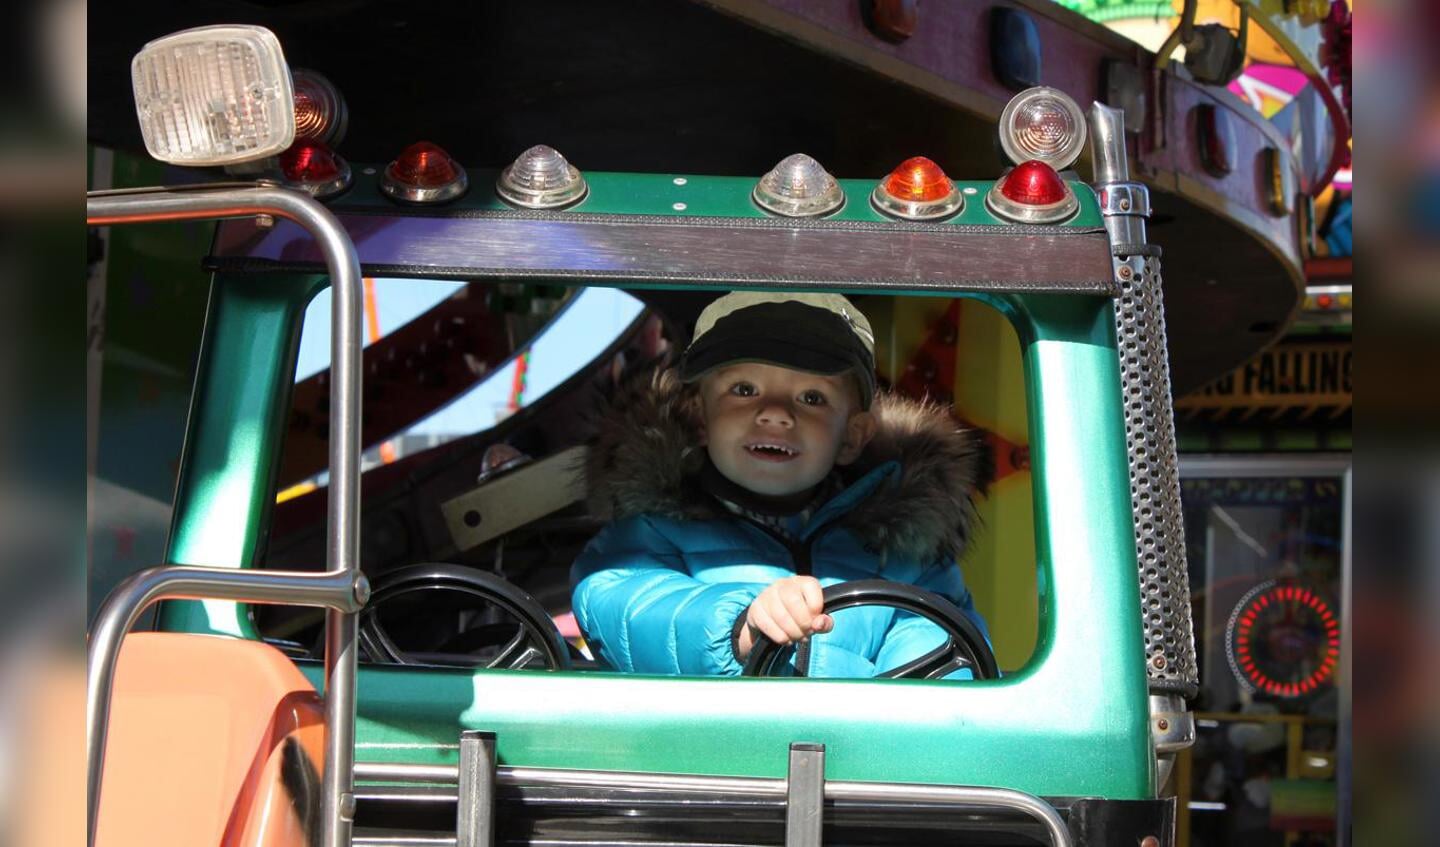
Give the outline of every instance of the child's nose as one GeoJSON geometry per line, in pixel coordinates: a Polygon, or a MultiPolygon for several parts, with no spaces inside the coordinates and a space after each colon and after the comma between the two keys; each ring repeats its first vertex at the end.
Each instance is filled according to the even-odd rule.
{"type": "Polygon", "coordinates": [[[760,409],[756,419],[758,425],[775,425],[785,427],[794,427],[794,417],[788,405],[777,402],[765,403],[760,409]]]}

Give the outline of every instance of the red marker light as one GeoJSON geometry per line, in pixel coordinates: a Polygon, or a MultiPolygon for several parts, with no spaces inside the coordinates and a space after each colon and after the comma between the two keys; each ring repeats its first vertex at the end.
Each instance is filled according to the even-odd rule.
{"type": "Polygon", "coordinates": [[[940,167],[926,157],[916,156],[902,162],[872,191],[872,203],[881,211],[894,217],[912,220],[933,220],[952,216],[963,207],[963,196],[940,167]]]}
{"type": "Polygon", "coordinates": [[[294,182],[329,181],[339,175],[340,169],[332,152],[321,143],[312,141],[303,141],[293,145],[280,155],[280,163],[287,180],[294,182]]]}
{"type": "Polygon", "coordinates": [[[1066,198],[1068,189],[1055,170],[1042,162],[1031,160],[1018,165],[1001,183],[1001,192],[1012,201],[1030,206],[1038,206],[1049,205],[1061,202],[1066,198]]]}
{"type": "Polygon", "coordinates": [[[1322,309],[1330,309],[1334,304],[1334,298],[1328,294],[1321,294],[1316,299],[1317,305],[1322,309]]]}
{"type": "Polygon", "coordinates": [[[338,195],[349,187],[351,180],[351,171],[348,163],[324,144],[315,140],[299,140],[280,155],[279,160],[286,181],[292,186],[303,189],[319,200],[338,195]]]}
{"type": "Polygon", "coordinates": [[[453,159],[439,146],[429,142],[422,141],[407,147],[386,171],[398,180],[417,187],[434,188],[448,184],[456,178],[458,169],[453,159]]]}
{"type": "Polygon", "coordinates": [[[421,141],[411,145],[386,167],[381,182],[381,190],[394,199],[410,203],[440,203],[455,199],[463,194],[468,187],[468,179],[464,170],[439,146],[427,141],[421,141]]]}
{"type": "Polygon", "coordinates": [[[1078,208],[1078,199],[1054,168],[1042,161],[1030,160],[1018,165],[998,181],[987,194],[987,205],[999,216],[1022,223],[1054,223],[1070,217],[1078,208]]]}

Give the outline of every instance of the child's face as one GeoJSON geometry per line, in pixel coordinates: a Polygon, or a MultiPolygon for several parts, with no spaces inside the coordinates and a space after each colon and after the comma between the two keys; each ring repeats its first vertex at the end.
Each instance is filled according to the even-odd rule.
{"type": "Polygon", "coordinates": [[[820,483],[835,465],[854,462],[875,432],[872,416],[859,408],[858,392],[852,375],[822,376],[767,364],[743,363],[716,370],[699,380],[704,428],[702,437],[712,462],[728,479],[758,494],[780,496],[800,493],[820,483]]]}

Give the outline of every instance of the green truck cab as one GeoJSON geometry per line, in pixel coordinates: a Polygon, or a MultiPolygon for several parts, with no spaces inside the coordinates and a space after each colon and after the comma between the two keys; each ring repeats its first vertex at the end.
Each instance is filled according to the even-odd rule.
{"type": "MultiPolygon", "coordinates": [[[[1174,802],[1161,796],[1171,756],[1194,738],[1184,700],[1196,687],[1157,249],[1146,241],[1147,190],[1128,176],[1121,113],[1097,103],[1087,115],[1053,88],[1018,94],[1002,123],[1025,120],[1026,105],[1071,124],[1065,152],[1021,150],[1011,171],[944,182],[940,194],[884,195],[899,183],[859,178],[788,184],[784,195],[769,195],[755,177],[577,172],[548,148],[534,148],[508,169],[448,170],[449,180],[398,179],[415,160],[292,171],[289,185],[262,180],[91,194],[87,217],[96,225],[221,218],[205,264],[214,274],[164,566],[131,576],[104,603],[91,630],[88,704],[92,843],[125,843],[134,824],[108,811],[109,795],[161,765],[118,746],[122,700],[150,697],[152,719],[181,702],[126,674],[120,648],[142,611],[163,600],[150,643],[168,638],[206,645],[240,641],[323,692],[323,754],[265,723],[255,762],[277,761],[280,789],[256,801],[260,764],[238,780],[247,803],[225,809],[226,835],[269,845],[253,816],[294,817],[299,844],[685,844],[814,843],[1171,844],[1174,802]],[[563,555],[521,580],[467,565],[393,567],[364,530],[376,514],[360,500],[361,452],[394,432],[363,416],[393,377],[380,346],[361,347],[362,275],[452,280],[514,292],[625,287],[671,326],[726,289],[844,292],[897,322],[903,303],[951,303],[992,315],[1012,336],[1026,451],[999,459],[1028,469],[1028,537],[991,537],[992,563],[1034,568],[1025,649],[1009,650],[997,631],[1000,676],[964,682],[918,679],[694,678],[618,674],[582,660],[554,629],[555,597],[568,598],[563,555]],[[390,602],[410,616],[426,614],[413,592],[449,592],[506,610],[521,624],[428,660],[388,650],[376,622],[390,602]],[[293,375],[306,305],[332,287],[331,366],[302,410],[293,375]],[[309,517],[277,521],[277,496],[304,441],[327,458],[309,517]],[[314,558],[274,556],[278,540],[297,525],[314,529],[314,558]],[[1097,179],[1090,186],[1065,171],[1089,135],[1097,179]],[[326,610],[281,638],[267,631],[295,607],[326,610]]],[[[562,508],[568,538],[594,529],[572,497],[558,497],[578,447],[554,437],[531,463],[475,480],[480,440],[430,461],[465,464],[468,483],[449,485],[425,520],[447,532],[457,557],[476,562],[562,508]],[[517,525],[492,532],[486,518],[502,505],[520,514],[517,525]]],[[[503,436],[562,430],[583,378],[505,422],[503,436]]],[[[600,374],[645,328],[640,320],[581,374],[600,374]]],[[[301,714],[298,677],[280,683],[287,716],[301,714]]],[[[174,669],[198,697],[224,698],[201,676],[174,669]]],[[[460,358],[434,326],[435,362],[460,358]]],[[[999,606],[985,611],[992,622],[1013,616],[999,606]]]]}

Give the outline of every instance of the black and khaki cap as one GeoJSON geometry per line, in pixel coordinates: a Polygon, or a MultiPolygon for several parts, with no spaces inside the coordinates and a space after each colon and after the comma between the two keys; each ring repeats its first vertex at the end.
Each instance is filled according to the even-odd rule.
{"type": "Polygon", "coordinates": [[[719,367],[745,362],[760,362],[823,375],[855,372],[860,391],[862,407],[869,410],[875,390],[874,336],[867,319],[849,300],[837,294],[737,292],[721,297],[709,305],[698,318],[693,339],[680,361],[679,374],[683,382],[692,382],[719,367]]]}

